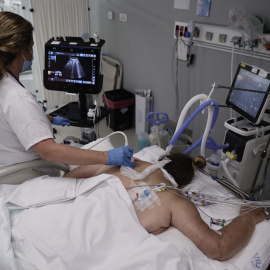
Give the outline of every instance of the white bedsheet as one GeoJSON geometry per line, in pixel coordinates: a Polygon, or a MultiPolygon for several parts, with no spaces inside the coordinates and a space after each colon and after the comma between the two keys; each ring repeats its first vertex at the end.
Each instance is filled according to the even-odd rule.
{"type": "MultiPolygon", "coordinates": [[[[75,270],[92,269],[137,269],[158,270],[162,269],[199,270],[251,270],[258,269],[265,270],[270,262],[270,221],[265,221],[257,225],[255,232],[247,246],[233,258],[224,262],[220,262],[207,258],[192,242],[176,229],[171,227],[157,237],[150,235],[143,229],[138,220],[130,199],[118,178],[104,174],[98,177],[82,180],[41,177],[28,181],[19,186],[7,185],[0,185],[0,270],[17,270],[48,269],[58,270],[69,269],[75,270]],[[7,206],[6,201],[10,202],[7,206]]],[[[202,174],[198,174],[189,187],[193,190],[219,196],[229,196],[229,191],[202,174]]],[[[237,209],[230,210],[213,205],[202,208],[205,212],[216,218],[220,218],[220,212],[224,218],[234,217],[237,213],[237,209]]],[[[162,152],[157,148],[153,148],[152,151],[142,151],[135,155],[147,161],[151,158],[157,158],[162,152]]],[[[209,224],[209,219],[202,214],[202,218],[209,224]]]]}
{"type": "Polygon", "coordinates": [[[73,270],[94,269],[173,269],[190,269],[185,250],[179,253],[172,243],[160,239],[147,233],[138,220],[130,199],[119,179],[113,176],[104,174],[94,178],[83,180],[41,177],[28,181],[18,186],[10,186],[4,185],[0,186],[1,209],[0,232],[1,243],[0,248],[0,270],[13,270],[51,269],[56,270],[69,269],[73,270]],[[5,201],[9,202],[6,206],[5,201]]]}

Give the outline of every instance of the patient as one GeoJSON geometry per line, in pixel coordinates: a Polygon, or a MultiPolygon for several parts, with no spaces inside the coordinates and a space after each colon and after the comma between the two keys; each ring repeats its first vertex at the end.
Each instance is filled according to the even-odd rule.
{"type": "MultiPolygon", "coordinates": [[[[66,177],[84,178],[89,177],[89,173],[94,176],[105,173],[117,176],[127,190],[132,200],[139,220],[143,227],[150,233],[157,235],[164,231],[171,226],[175,227],[185,235],[207,256],[212,259],[219,260],[226,260],[232,257],[242,249],[246,245],[254,231],[256,224],[264,220],[268,217],[261,208],[249,212],[237,218],[217,232],[211,229],[201,218],[196,206],[190,201],[184,198],[175,195],[167,191],[153,193],[158,196],[149,206],[143,197],[139,203],[136,196],[132,190],[131,186],[145,184],[149,185],[148,187],[140,187],[144,190],[154,188],[151,185],[161,183],[171,186],[171,182],[167,181],[160,169],[154,171],[141,181],[133,181],[129,178],[121,174],[119,167],[114,166],[96,165],[87,165],[81,166],[66,175],[66,177]]],[[[201,157],[191,158],[190,156],[179,153],[167,157],[172,160],[163,167],[169,174],[171,174],[181,189],[192,180],[196,167],[203,168],[206,164],[205,158],[201,157]]],[[[135,166],[135,171],[140,172],[152,164],[142,161],[138,161],[135,166]]],[[[173,191],[180,194],[178,190],[173,191]]]]}

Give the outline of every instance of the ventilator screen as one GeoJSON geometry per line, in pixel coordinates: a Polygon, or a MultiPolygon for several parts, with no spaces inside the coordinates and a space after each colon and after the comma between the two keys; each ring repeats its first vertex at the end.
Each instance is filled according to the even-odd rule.
{"type": "MultiPolygon", "coordinates": [[[[262,119],[264,113],[269,99],[267,94],[260,93],[256,92],[251,92],[242,90],[232,89],[227,97],[226,104],[230,106],[237,112],[248,120],[254,124],[259,124],[262,119]]],[[[264,70],[241,63],[238,68],[233,82],[232,87],[237,88],[266,92],[266,93],[270,91],[270,77],[269,73],[265,72],[264,70]]]]}

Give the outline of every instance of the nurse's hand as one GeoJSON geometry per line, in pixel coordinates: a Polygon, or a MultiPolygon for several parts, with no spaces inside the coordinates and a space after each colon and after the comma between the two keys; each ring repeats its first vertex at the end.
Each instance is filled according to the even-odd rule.
{"type": "Polygon", "coordinates": [[[66,118],[58,116],[54,116],[52,120],[52,124],[57,125],[66,126],[70,126],[69,120],[66,118]]]}
{"type": "Polygon", "coordinates": [[[128,167],[133,168],[135,164],[131,161],[131,159],[133,155],[133,148],[129,146],[124,146],[122,147],[121,147],[111,150],[108,151],[108,160],[106,164],[107,165],[111,165],[124,166],[128,167]]]}

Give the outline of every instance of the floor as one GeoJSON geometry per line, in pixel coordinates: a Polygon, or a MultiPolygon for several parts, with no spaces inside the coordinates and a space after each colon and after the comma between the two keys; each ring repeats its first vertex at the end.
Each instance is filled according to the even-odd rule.
{"type": "MultiPolygon", "coordinates": [[[[62,143],[64,139],[68,136],[73,136],[79,139],[81,139],[82,135],[82,129],[78,127],[71,126],[67,127],[55,126],[54,127],[57,132],[53,135],[55,135],[55,141],[58,143],[62,143]]],[[[123,131],[126,135],[128,140],[128,144],[134,149],[134,152],[138,152],[137,137],[136,133],[135,132],[135,128],[131,128],[123,131]]],[[[106,121],[105,119],[99,122],[99,137],[102,138],[114,132],[113,130],[106,126],[106,121]]],[[[124,144],[124,137],[118,134],[114,135],[115,136],[110,137],[112,144],[116,147],[123,146],[124,144]]]]}

